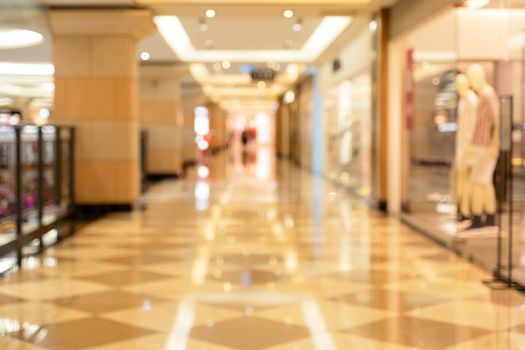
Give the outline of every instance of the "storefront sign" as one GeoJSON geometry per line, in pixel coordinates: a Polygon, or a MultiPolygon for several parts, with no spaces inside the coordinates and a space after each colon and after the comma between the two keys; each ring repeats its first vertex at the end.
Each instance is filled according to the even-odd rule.
{"type": "Polygon", "coordinates": [[[414,49],[409,49],[411,50],[407,50],[406,57],[405,83],[405,112],[406,128],[409,130],[413,129],[414,125],[415,115],[415,84],[413,74],[413,70],[414,62],[413,57],[414,49]]]}
{"type": "Polygon", "coordinates": [[[339,58],[335,58],[332,63],[332,67],[333,73],[334,73],[338,72],[341,68],[342,66],[341,62],[339,58]]]}
{"type": "Polygon", "coordinates": [[[255,81],[274,81],[275,77],[275,72],[273,69],[269,68],[259,68],[252,70],[251,75],[252,80],[255,81]]]}

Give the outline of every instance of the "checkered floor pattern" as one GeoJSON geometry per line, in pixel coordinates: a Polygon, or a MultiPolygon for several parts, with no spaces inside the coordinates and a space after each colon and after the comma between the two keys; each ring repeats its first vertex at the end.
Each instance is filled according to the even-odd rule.
{"type": "Polygon", "coordinates": [[[142,199],[143,210],[109,215],[82,228],[74,237],[39,257],[26,259],[25,268],[0,280],[0,350],[157,350],[170,349],[228,350],[308,350],[513,349],[525,349],[525,297],[514,291],[490,291],[480,282],[489,275],[405,227],[396,218],[388,218],[369,210],[365,204],[348,196],[328,183],[284,162],[268,164],[270,177],[261,176],[257,164],[240,172],[221,157],[212,160],[210,179],[200,179],[194,174],[183,180],[162,182],[153,187],[142,199]]]}

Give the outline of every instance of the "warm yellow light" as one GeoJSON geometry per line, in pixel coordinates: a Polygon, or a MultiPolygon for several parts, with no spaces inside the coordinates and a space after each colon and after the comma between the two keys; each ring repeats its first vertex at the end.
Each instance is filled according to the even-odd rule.
{"type": "Polygon", "coordinates": [[[231,66],[231,62],[227,60],[226,60],[222,62],[222,68],[225,69],[229,69],[231,66]]]}
{"type": "Polygon", "coordinates": [[[207,9],[205,13],[206,17],[209,18],[214,18],[216,15],[216,11],[213,9],[207,9]]]}
{"type": "Polygon", "coordinates": [[[263,89],[267,88],[266,87],[266,83],[264,81],[260,81],[257,83],[257,87],[262,90],[263,89]]]}
{"type": "Polygon", "coordinates": [[[479,9],[489,4],[490,0],[466,0],[465,3],[466,6],[471,9],[479,9]]]}
{"type": "Polygon", "coordinates": [[[283,16],[286,18],[292,18],[294,15],[294,11],[290,9],[287,9],[283,11],[283,16]]]}
{"type": "Polygon", "coordinates": [[[208,71],[205,65],[200,63],[193,63],[195,64],[190,64],[190,67],[189,67],[191,75],[193,76],[195,80],[199,82],[203,82],[207,81],[209,76],[208,71]]]}

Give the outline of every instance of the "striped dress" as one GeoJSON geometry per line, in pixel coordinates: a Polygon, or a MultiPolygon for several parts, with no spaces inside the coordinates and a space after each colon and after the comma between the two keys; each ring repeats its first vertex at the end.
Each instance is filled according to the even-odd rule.
{"type": "Polygon", "coordinates": [[[492,87],[487,86],[479,96],[479,101],[475,128],[473,138],[473,144],[482,147],[486,147],[490,145],[492,141],[494,127],[499,121],[499,100],[497,95],[492,87]]]}

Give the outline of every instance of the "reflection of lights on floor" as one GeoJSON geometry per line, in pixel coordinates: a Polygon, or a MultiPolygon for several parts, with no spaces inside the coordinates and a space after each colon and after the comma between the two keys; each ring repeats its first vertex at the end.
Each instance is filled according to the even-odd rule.
{"type": "Polygon", "coordinates": [[[457,212],[457,208],[455,205],[448,203],[437,203],[436,206],[436,210],[438,213],[445,214],[454,214],[457,212]]]}
{"type": "Polygon", "coordinates": [[[365,197],[370,195],[371,194],[371,190],[369,186],[364,186],[360,188],[359,187],[358,193],[360,196],[365,197]]]}
{"type": "Polygon", "coordinates": [[[208,183],[204,181],[200,181],[196,183],[195,190],[196,209],[200,211],[202,210],[206,210],[208,208],[210,192],[210,187],[208,183]]]}
{"type": "Polygon", "coordinates": [[[208,272],[209,262],[209,247],[200,247],[197,253],[197,256],[193,263],[191,275],[191,280],[195,285],[199,285],[203,284],[206,278],[208,272]]]}
{"type": "Polygon", "coordinates": [[[192,300],[183,300],[179,305],[177,312],[176,318],[167,343],[165,349],[168,350],[182,350],[186,349],[190,332],[194,322],[195,314],[195,302],[192,300]]]}
{"type": "Polygon", "coordinates": [[[144,311],[148,311],[150,310],[152,305],[151,300],[147,299],[145,299],[143,303],[143,309],[144,311]]]}
{"type": "Polygon", "coordinates": [[[8,258],[4,258],[0,259],[0,273],[3,273],[9,270],[14,266],[16,265],[16,258],[12,257],[6,257],[8,258]]]}
{"type": "Polygon", "coordinates": [[[328,335],[329,333],[323,314],[319,307],[318,303],[314,300],[307,300],[302,303],[303,316],[310,333],[312,337],[314,348],[317,350],[336,350],[337,348],[332,337],[328,335]],[[326,337],[315,336],[320,334],[326,334],[326,337]]]}
{"type": "Polygon", "coordinates": [[[258,151],[257,157],[256,172],[256,178],[260,180],[268,180],[270,176],[271,161],[271,154],[268,148],[264,147],[264,148],[260,147],[258,151]]]}
{"type": "Polygon", "coordinates": [[[289,228],[293,228],[295,225],[295,223],[291,215],[285,215],[284,220],[283,220],[286,227],[289,228]]]}
{"type": "Polygon", "coordinates": [[[277,241],[284,241],[285,239],[284,230],[281,224],[279,223],[274,223],[272,226],[272,233],[277,241]]]}
{"type": "Polygon", "coordinates": [[[214,225],[212,223],[208,223],[204,228],[204,236],[207,241],[212,241],[216,238],[215,237],[216,234],[214,225]]]}
{"type": "Polygon", "coordinates": [[[293,249],[289,249],[286,253],[285,258],[285,265],[286,271],[290,274],[291,274],[297,270],[298,266],[298,258],[297,253],[298,252],[293,249]]]}
{"type": "Polygon", "coordinates": [[[274,221],[277,217],[277,210],[274,208],[268,208],[265,214],[267,222],[268,221],[274,221]]]}
{"type": "Polygon", "coordinates": [[[456,236],[457,234],[458,228],[457,224],[453,223],[445,223],[441,225],[441,229],[448,235],[452,236],[456,236]]]}
{"type": "Polygon", "coordinates": [[[40,266],[39,261],[40,260],[34,257],[29,257],[24,260],[24,268],[29,269],[34,269],[40,266]]]}
{"type": "Polygon", "coordinates": [[[4,336],[23,331],[24,335],[30,338],[38,335],[40,340],[47,335],[47,330],[42,328],[39,325],[27,322],[21,322],[17,320],[8,318],[0,318],[0,336],[4,336]]]}
{"type": "Polygon", "coordinates": [[[209,168],[207,166],[201,165],[198,168],[198,177],[201,178],[207,178],[209,175],[209,168]]]}

